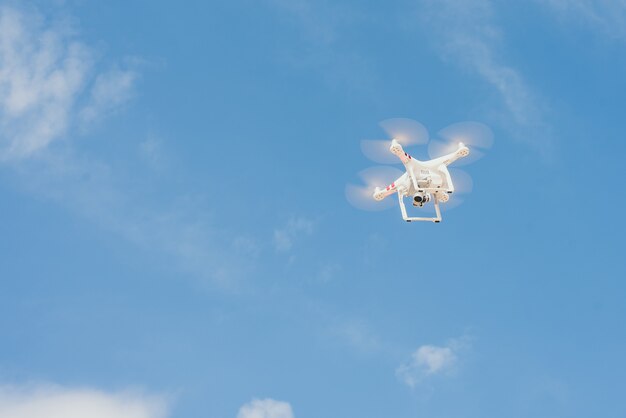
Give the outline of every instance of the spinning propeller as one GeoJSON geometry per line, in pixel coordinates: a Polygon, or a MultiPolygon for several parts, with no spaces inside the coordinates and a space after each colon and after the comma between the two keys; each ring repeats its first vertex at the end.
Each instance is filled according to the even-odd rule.
{"type": "Polygon", "coordinates": [[[451,177],[455,188],[455,192],[450,197],[443,207],[446,209],[452,209],[457,207],[464,202],[464,196],[472,192],[473,188],[473,181],[470,175],[466,171],[455,168],[448,168],[451,177]]]}
{"type": "Polygon", "coordinates": [[[398,163],[398,158],[389,152],[390,141],[395,138],[403,147],[414,145],[422,145],[427,143],[429,138],[428,132],[422,124],[414,120],[406,118],[395,118],[384,120],[379,124],[388,135],[388,139],[372,140],[361,140],[361,149],[366,157],[375,162],[385,164],[393,164],[398,163]]]}
{"type": "MultiPolygon", "coordinates": [[[[414,120],[406,118],[395,118],[382,121],[380,125],[387,134],[389,139],[373,140],[362,140],[360,145],[363,153],[366,157],[375,162],[385,164],[400,164],[398,157],[390,152],[391,138],[397,141],[405,148],[415,145],[428,145],[428,154],[432,160],[455,151],[461,142],[470,148],[469,156],[458,160],[453,164],[464,165],[475,161],[485,156],[485,151],[493,145],[493,133],[486,125],[476,122],[462,122],[453,124],[439,131],[436,139],[429,140],[429,133],[422,124],[414,120]]],[[[390,197],[381,201],[374,200],[372,196],[376,187],[384,188],[400,177],[404,172],[392,167],[379,166],[360,171],[358,175],[362,181],[362,185],[347,184],[345,191],[347,199],[351,204],[357,208],[365,210],[382,210],[392,207],[397,200],[390,197]]],[[[456,168],[448,168],[455,190],[446,203],[442,202],[445,208],[450,209],[462,203],[464,198],[460,195],[471,193],[473,186],[473,182],[469,174],[456,168]]]]}
{"type": "Polygon", "coordinates": [[[347,184],[345,192],[348,201],[354,206],[359,209],[371,211],[377,211],[387,209],[393,206],[396,201],[393,199],[386,199],[381,201],[377,201],[372,198],[376,187],[383,188],[390,184],[403,175],[402,171],[394,167],[382,166],[378,166],[365,169],[358,173],[359,178],[363,181],[362,185],[347,184]]]}
{"type": "Polygon", "coordinates": [[[454,151],[457,147],[460,141],[470,148],[470,156],[457,161],[456,165],[465,165],[476,161],[485,155],[485,151],[493,146],[493,134],[490,128],[483,124],[476,122],[461,122],[450,125],[438,132],[439,139],[432,139],[428,145],[428,151],[430,158],[436,158],[440,156],[454,151]]]}

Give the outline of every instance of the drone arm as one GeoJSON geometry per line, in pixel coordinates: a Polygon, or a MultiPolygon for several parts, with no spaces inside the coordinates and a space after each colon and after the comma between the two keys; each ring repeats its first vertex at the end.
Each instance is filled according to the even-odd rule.
{"type": "Polygon", "coordinates": [[[389,147],[390,152],[397,156],[401,161],[405,165],[410,162],[412,158],[409,154],[404,151],[401,144],[395,139],[393,139],[390,148],[389,147]]]}
{"type": "Polygon", "coordinates": [[[373,195],[374,199],[379,201],[383,199],[392,194],[396,193],[398,190],[396,182],[393,182],[385,188],[383,189],[377,187],[373,195]]]}
{"type": "Polygon", "coordinates": [[[468,156],[470,152],[468,147],[461,143],[460,142],[457,150],[453,152],[432,160],[428,163],[438,166],[442,164],[447,166],[451,164],[461,158],[468,156]]]}

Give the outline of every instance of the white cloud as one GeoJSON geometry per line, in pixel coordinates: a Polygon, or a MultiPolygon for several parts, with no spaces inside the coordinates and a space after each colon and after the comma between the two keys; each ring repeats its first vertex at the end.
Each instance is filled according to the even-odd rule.
{"type": "Polygon", "coordinates": [[[314,223],[313,221],[303,217],[292,217],[283,228],[274,230],[274,244],[277,251],[284,252],[291,250],[294,244],[294,241],[299,237],[303,235],[312,235],[314,228],[314,223]]]}
{"type": "Polygon", "coordinates": [[[67,388],[51,385],[21,386],[0,386],[0,418],[86,418],[162,418],[167,416],[167,403],[164,398],[133,392],[109,393],[92,389],[79,389],[67,388]]]}
{"type": "Polygon", "coordinates": [[[426,373],[429,374],[437,373],[452,367],[456,361],[456,356],[450,347],[440,347],[429,345],[425,345],[418,348],[418,349],[414,354],[414,358],[415,364],[419,367],[423,367],[426,373]]]}
{"type": "Polygon", "coordinates": [[[415,387],[418,383],[431,376],[444,374],[448,374],[454,370],[457,363],[459,353],[469,346],[469,337],[461,337],[463,338],[450,340],[445,346],[425,345],[420,346],[416,351],[412,353],[410,360],[396,369],[396,376],[406,384],[411,387],[415,387]]]}
{"type": "Polygon", "coordinates": [[[52,142],[63,138],[77,122],[76,114],[81,111],[83,100],[88,102],[83,112],[92,120],[102,112],[109,112],[128,98],[135,78],[132,72],[117,69],[96,75],[94,85],[90,84],[94,74],[94,54],[86,45],[75,39],[70,28],[47,22],[43,17],[31,11],[27,12],[7,6],[0,6],[0,130],[0,158],[5,161],[28,157],[48,147],[52,142]]]}
{"type": "Polygon", "coordinates": [[[20,157],[31,154],[45,147],[51,142],[65,134],[70,123],[71,112],[77,98],[85,86],[87,74],[91,67],[91,55],[84,45],[71,39],[63,31],[44,27],[41,16],[25,14],[16,9],[5,6],[0,8],[0,122],[2,129],[0,148],[3,158],[20,157]]]}
{"type": "Polygon", "coordinates": [[[503,40],[502,32],[495,22],[494,11],[490,0],[422,0],[420,12],[421,19],[435,43],[438,51],[443,58],[477,75],[494,88],[501,98],[507,111],[505,125],[517,138],[531,144],[536,150],[545,151],[549,144],[548,128],[543,120],[542,114],[546,111],[546,107],[539,95],[530,87],[519,70],[504,62],[498,53],[503,40]]]}
{"type": "MultiPolygon", "coordinates": [[[[78,128],[83,129],[113,112],[131,98],[137,74],[114,65],[108,71],[100,72],[92,48],[77,39],[77,31],[48,21],[34,10],[0,6],[0,161],[12,168],[19,186],[34,195],[44,197],[78,215],[142,248],[162,253],[172,258],[176,267],[214,283],[228,287],[242,267],[237,261],[238,251],[220,251],[230,238],[219,239],[209,217],[210,211],[194,197],[182,196],[170,199],[171,207],[154,207],[136,190],[128,190],[130,182],[116,173],[117,168],[104,161],[83,156],[77,149],[76,143],[69,140],[78,128]]],[[[154,165],[162,162],[157,141],[142,145],[143,156],[154,165]]]]}
{"type": "Polygon", "coordinates": [[[254,399],[240,408],[237,418],[292,418],[294,417],[291,405],[286,402],[273,400],[273,399],[268,398],[266,399],[254,399]]]}
{"type": "Polygon", "coordinates": [[[599,31],[611,37],[622,40],[626,40],[626,2],[618,0],[543,0],[538,2],[540,5],[548,7],[562,19],[580,22],[586,24],[599,31]]]}

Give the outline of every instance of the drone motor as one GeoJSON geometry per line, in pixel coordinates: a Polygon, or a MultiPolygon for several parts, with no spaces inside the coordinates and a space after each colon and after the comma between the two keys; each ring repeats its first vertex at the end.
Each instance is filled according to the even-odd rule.
{"type": "Polygon", "coordinates": [[[437,198],[439,202],[444,203],[448,202],[450,197],[450,195],[446,192],[437,192],[437,198]]]}

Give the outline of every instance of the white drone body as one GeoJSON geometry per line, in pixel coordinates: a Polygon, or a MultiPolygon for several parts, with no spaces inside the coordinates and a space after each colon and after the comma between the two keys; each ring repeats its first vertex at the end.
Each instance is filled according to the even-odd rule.
{"type": "Polygon", "coordinates": [[[389,196],[397,194],[402,217],[406,222],[427,221],[438,223],[442,221],[441,211],[454,208],[464,201],[461,195],[471,192],[473,184],[470,176],[465,172],[448,166],[461,158],[464,165],[485,156],[485,151],[493,145],[494,135],[489,127],[479,122],[467,121],[454,123],[438,131],[435,137],[430,137],[428,130],[420,123],[410,118],[391,118],[378,123],[389,139],[362,139],[359,145],[365,157],[379,164],[396,164],[400,161],[404,166],[404,173],[394,167],[380,165],[364,169],[358,172],[359,184],[347,183],[345,189],[346,198],[351,205],[358,209],[370,211],[382,210],[393,206],[393,202],[383,201],[389,196]],[[408,216],[404,201],[406,197],[412,198],[412,205],[418,209],[433,204],[435,213],[429,216],[408,216]],[[405,147],[425,144],[430,160],[420,161],[405,152],[405,147]]]}
{"type": "Polygon", "coordinates": [[[393,138],[389,151],[398,157],[404,165],[406,172],[392,183],[383,189],[377,186],[372,196],[375,200],[379,201],[393,194],[397,193],[403,219],[408,222],[421,221],[431,221],[437,223],[442,220],[439,204],[447,202],[451,194],[455,191],[453,182],[447,167],[454,162],[469,155],[469,148],[460,142],[456,151],[427,161],[418,161],[404,151],[401,144],[393,138]],[[436,217],[409,217],[404,203],[404,197],[413,197],[413,206],[421,207],[432,200],[434,205],[436,217]]]}

